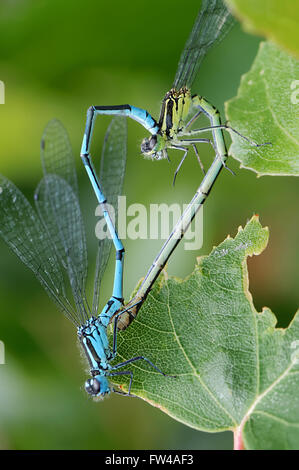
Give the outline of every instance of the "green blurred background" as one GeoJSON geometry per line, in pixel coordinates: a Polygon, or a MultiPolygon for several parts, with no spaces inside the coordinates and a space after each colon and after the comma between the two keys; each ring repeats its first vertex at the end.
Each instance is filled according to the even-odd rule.
{"type": "MultiPolygon", "coordinates": [[[[80,147],[88,105],[131,104],[145,108],[157,118],[162,97],[171,86],[179,56],[199,8],[199,2],[194,0],[141,2],[136,0],[107,2],[97,0],[73,1],[43,0],[2,0],[0,7],[0,79],[6,84],[6,104],[0,106],[1,147],[0,154],[0,172],[14,181],[31,200],[41,174],[39,143],[44,126],[53,117],[59,118],[68,129],[77,160],[80,189],[88,236],[90,266],[93,273],[96,242],[94,231],[96,202],[79,159],[80,147]]],[[[0,449],[232,449],[232,433],[207,434],[188,428],[140,400],[112,396],[99,404],[87,399],[82,386],[86,377],[86,367],[81,358],[74,328],[56,308],[32,275],[0,240],[0,339],[5,343],[6,364],[0,366],[0,449]]],[[[259,213],[262,224],[270,227],[270,244],[261,256],[249,260],[250,287],[257,310],[267,305],[277,314],[279,326],[287,326],[297,307],[297,281],[296,277],[298,228],[294,214],[297,210],[296,178],[263,177],[258,180],[253,172],[238,169],[238,163],[230,159],[230,167],[237,173],[236,178],[225,170],[212,192],[204,210],[204,246],[199,252],[185,251],[180,246],[168,266],[169,274],[184,277],[193,269],[196,256],[207,253],[229,234],[235,235],[237,228],[255,213],[259,213]]],[[[172,178],[181,154],[171,153],[171,161],[153,162],[140,158],[140,141],[147,133],[135,122],[128,122],[128,159],[124,190],[128,205],[135,203],[189,202],[202,177],[195,158],[188,157],[173,189],[172,178]]],[[[223,112],[225,101],[236,94],[241,75],[249,69],[256,54],[260,39],[246,34],[237,25],[223,43],[212,50],[203,65],[193,90],[203,95],[223,112]]],[[[125,293],[127,299],[137,282],[146,272],[162,241],[126,240],[125,293]]],[[[93,154],[98,165],[105,131],[109,122],[108,118],[97,121],[93,154]]],[[[110,295],[114,261],[111,257],[102,292],[102,303],[110,295]]],[[[212,152],[204,146],[199,150],[206,167],[211,163],[212,152]]]]}

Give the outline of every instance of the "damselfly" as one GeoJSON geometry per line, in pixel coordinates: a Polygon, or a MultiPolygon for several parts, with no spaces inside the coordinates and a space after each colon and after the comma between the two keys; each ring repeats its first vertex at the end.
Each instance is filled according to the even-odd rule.
{"type": "MultiPolygon", "coordinates": [[[[90,308],[86,295],[87,253],[84,226],[78,198],[78,189],[76,172],[71,147],[66,131],[59,121],[53,119],[46,128],[41,143],[41,156],[44,175],[35,192],[35,202],[37,213],[19,189],[5,177],[0,175],[0,234],[9,246],[27,267],[31,269],[52,299],[77,328],[78,336],[90,365],[91,378],[86,381],[85,390],[94,397],[101,397],[113,391],[125,395],[130,395],[134,372],[120,369],[136,361],[144,360],[159,373],[166,375],[147,358],[140,355],[112,366],[111,361],[115,358],[117,350],[117,320],[127,309],[115,314],[123,307],[122,290],[122,265],[123,249],[105,204],[106,200],[102,192],[100,201],[111,238],[106,237],[99,242],[97,257],[92,308],[90,308]],[[107,264],[112,241],[116,249],[116,261],[114,285],[112,295],[98,317],[100,283],[107,264]],[[109,377],[127,374],[130,378],[128,394],[112,387],[109,382],[109,377]],[[107,329],[114,315],[113,349],[109,345],[107,329]],[[69,299],[64,278],[69,278],[69,285],[74,301],[74,305],[69,299]]],[[[126,121],[121,118],[115,118],[110,125],[106,135],[101,164],[101,176],[109,201],[116,206],[116,198],[121,191],[125,169],[126,151],[126,121]]],[[[99,181],[95,172],[94,177],[99,189],[99,181]]]]}
{"type": "Polygon", "coordinates": [[[222,0],[202,0],[202,6],[181,56],[172,89],[164,97],[158,122],[145,110],[130,105],[110,106],[91,106],[87,113],[86,127],[81,150],[81,156],[87,166],[90,159],[90,146],[94,122],[97,115],[114,115],[127,116],[138,122],[152,134],[150,138],[145,138],[141,145],[141,151],[144,156],[157,160],[168,158],[167,149],[176,149],[185,152],[175,173],[174,180],[186,157],[190,146],[192,147],[203,170],[203,166],[201,162],[197,148],[197,143],[210,143],[224,166],[227,158],[227,153],[222,130],[227,129],[238,134],[252,145],[257,146],[266,144],[257,144],[230,127],[221,123],[219,112],[203,98],[197,95],[191,95],[190,89],[198,72],[201,62],[213,44],[222,40],[235,22],[222,0]],[[211,126],[198,129],[190,129],[201,113],[207,116],[211,126]],[[199,133],[212,130],[213,139],[198,138],[199,133]]]}

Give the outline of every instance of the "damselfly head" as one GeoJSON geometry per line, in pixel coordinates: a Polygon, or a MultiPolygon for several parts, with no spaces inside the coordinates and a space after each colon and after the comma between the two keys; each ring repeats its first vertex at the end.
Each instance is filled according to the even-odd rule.
{"type": "Polygon", "coordinates": [[[149,157],[153,159],[159,160],[165,158],[163,150],[163,143],[160,135],[158,134],[154,134],[156,135],[153,135],[149,138],[144,138],[141,144],[141,151],[144,156],[149,157]]]}
{"type": "Polygon", "coordinates": [[[153,135],[149,138],[144,138],[141,144],[141,151],[143,154],[150,155],[154,155],[152,154],[156,153],[157,139],[157,134],[153,135]]]}
{"type": "Polygon", "coordinates": [[[104,376],[98,375],[94,377],[85,381],[85,391],[90,395],[94,397],[105,397],[103,396],[110,393],[110,388],[108,380],[104,376]]]}

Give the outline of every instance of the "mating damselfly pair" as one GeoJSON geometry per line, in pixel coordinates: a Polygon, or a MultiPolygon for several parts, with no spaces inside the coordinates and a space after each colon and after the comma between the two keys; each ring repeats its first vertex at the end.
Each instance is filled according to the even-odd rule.
{"type": "Polygon", "coordinates": [[[221,124],[218,112],[205,100],[196,95],[191,97],[190,88],[197,73],[202,60],[211,46],[222,39],[233,23],[233,19],[221,0],[203,0],[201,9],[180,60],[173,88],[165,95],[159,121],[155,121],[146,111],[129,105],[113,106],[94,106],[89,109],[81,152],[81,156],[106,221],[111,237],[100,242],[97,257],[93,302],[91,308],[86,295],[87,255],[84,228],[79,204],[76,174],[69,141],[63,127],[56,121],[51,122],[46,129],[42,141],[42,160],[44,176],[35,193],[36,213],[20,191],[3,176],[0,180],[0,233],[17,255],[34,273],[49,294],[65,314],[77,327],[78,335],[89,363],[91,378],[86,381],[85,390],[94,397],[103,396],[111,391],[131,396],[133,372],[122,368],[136,361],[144,361],[158,373],[167,375],[146,357],[140,355],[114,365],[117,349],[117,328],[124,328],[134,319],[161,271],[208,195],[227,158],[227,154],[222,129],[228,127],[221,124]],[[113,204],[113,195],[120,193],[124,174],[126,129],[123,120],[125,116],[130,117],[142,124],[153,136],[143,141],[141,149],[144,155],[159,159],[168,157],[167,148],[177,149],[184,152],[178,171],[187,155],[188,149],[191,145],[199,159],[196,144],[203,142],[213,144],[216,156],[194,196],[151,266],[135,297],[125,306],[123,298],[123,270],[124,248],[115,228],[106,206],[106,201],[113,204]],[[112,123],[109,129],[102,159],[102,171],[99,179],[92,163],[89,151],[95,117],[100,114],[119,116],[112,123]],[[112,242],[116,250],[115,273],[112,295],[98,316],[100,284],[107,262],[112,242]],[[108,380],[120,375],[129,376],[128,393],[124,392],[111,386],[108,380]],[[202,112],[210,119],[210,128],[191,130],[191,126],[202,112]],[[68,277],[74,303],[70,302],[65,285],[65,273],[68,277]],[[197,138],[196,134],[212,129],[212,139],[197,138]],[[107,328],[113,322],[113,343],[110,347],[107,328]]]}

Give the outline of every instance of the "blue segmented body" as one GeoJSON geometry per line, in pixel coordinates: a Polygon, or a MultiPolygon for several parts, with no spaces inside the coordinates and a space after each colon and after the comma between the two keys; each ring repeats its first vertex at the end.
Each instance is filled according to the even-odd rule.
{"type": "Polygon", "coordinates": [[[143,109],[134,106],[128,105],[110,106],[92,106],[88,109],[87,114],[86,126],[81,149],[81,158],[89,154],[90,143],[91,141],[94,124],[94,121],[97,115],[106,115],[124,117],[129,117],[139,123],[152,134],[155,135],[159,131],[159,127],[157,123],[147,111],[143,109]]]}
{"type": "Polygon", "coordinates": [[[105,307],[100,315],[101,322],[105,318],[104,322],[108,324],[111,319],[119,309],[123,301],[123,274],[124,248],[111,219],[105,204],[107,202],[100,185],[99,180],[93,166],[89,152],[90,145],[94,124],[94,119],[97,114],[104,114],[115,115],[119,117],[130,117],[135,120],[144,125],[146,129],[155,134],[158,129],[157,123],[145,110],[128,105],[122,105],[113,107],[99,106],[93,106],[88,109],[87,117],[86,128],[81,149],[81,157],[95,193],[98,201],[102,206],[104,216],[115,247],[116,253],[115,273],[114,280],[113,295],[105,307]]]}
{"type": "MultiPolygon", "coordinates": [[[[130,375],[130,380],[128,393],[121,392],[120,390],[112,389],[114,392],[126,395],[131,395],[131,387],[134,374],[130,371],[119,371],[118,369],[138,360],[144,360],[162,375],[166,375],[148,359],[143,356],[135,357],[113,366],[111,365],[111,361],[115,358],[117,349],[117,324],[119,319],[127,310],[123,308],[123,276],[124,248],[109,214],[106,204],[107,200],[102,191],[99,180],[93,166],[89,152],[89,146],[93,128],[94,116],[100,111],[105,112],[105,107],[90,107],[88,113],[86,131],[81,150],[81,157],[85,167],[98,201],[102,207],[102,212],[104,217],[116,251],[115,271],[113,289],[113,294],[98,317],[93,316],[78,328],[78,336],[87,358],[90,366],[90,371],[92,378],[87,380],[85,384],[85,388],[88,393],[94,397],[101,397],[106,394],[110,393],[111,389],[109,382],[108,377],[119,375],[130,375]],[[113,350],[110,349],[107,332],[108,326],[113,319],[114,323],[113,350]]],[[[156,124],[148,114],[142,110],[125,105],[120,107],[115,107],[113,114],[121,117],[134,115],[134,119],[139,120],[146,119],[148,129],[154,129],[156,124]]],[[[114,134],[113,138],[117,140],[118,136],[114,134]]]]}
{"type": "MultiPolygon", "coordinates": [[[[88,155],[83,155],[82,159],[91,182],[99,203],[102,207],[103,214],[116,251],[116,257],[115,272],[113,292],[113,297],[111,297],[111,304],[109,311],[112,317],[119,307],[119,302],[123,302],[123,267],[124,253],[125,251],[122,243],[118,236],[117,232],[105,204],[107,201],[101,189],[98,178],[88,155]],[[114,308],[114,303],[117,307],[114,308]]],[[[107,316],[107,311],[104,307],[105,315],[107,316]]]]}

